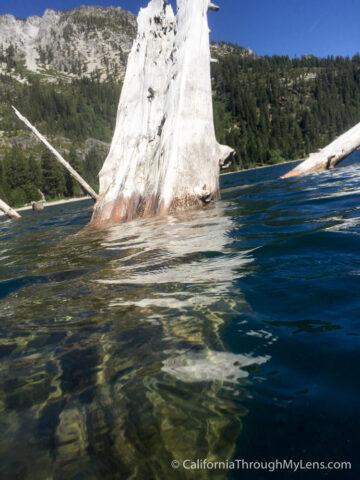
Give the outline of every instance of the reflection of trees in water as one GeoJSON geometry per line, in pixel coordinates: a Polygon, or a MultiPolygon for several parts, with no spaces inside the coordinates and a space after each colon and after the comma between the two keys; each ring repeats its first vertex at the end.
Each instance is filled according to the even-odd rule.
{"type": "MultiPolygon", "coordinates": [[[[246,412],[241,403],[246,392],[240,381],[248,375],[247,367],[269,358],[226,354],[218,331],[225,319],[233,317],[248,308],[239,293],[233,290],[232,283],[251,258],[225,247],[229,241],[226,232],[232,228],[231,220],[218,208],[203,212],[195,212],[176,218],[141,220],[100,232],[87,230],[85,235],[71,238],[50,254],[47,263],[38,267],[42,275],[56,275],[38,288],[33,286],[7,298],[7,323],[13,322],[23,330],[13,334],[14,351],[6,368],[13,368],[17,361],[23,365],[13,373],[5,371],[9,383],[3,382],[5,439],[0,440],[0,450],[10,477],[15,473],[13,462],[6,457],[11,446],[13,458],[22,469],[22,478],[40,480],[52,474],[54,479],[161,478],[184,478],[187,472],[171,470],[171,459],[201,458],[225,460],[231,457],[241,426],[240,418],[246,412]]],[[[200,472],[189,472],[189,476],[201,478],[200,472]]]]}

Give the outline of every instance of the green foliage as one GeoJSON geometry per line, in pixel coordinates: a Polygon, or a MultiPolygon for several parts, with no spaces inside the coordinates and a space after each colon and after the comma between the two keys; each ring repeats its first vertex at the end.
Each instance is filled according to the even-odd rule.
{"type": "Polygon", "coordinates": [[[56,161],[48,150],[44,150],[41,156],[42,182],[42,191],[47,198],[50,199],[60,196],[65,196],[67,192],[66,188],[66,184],[65,175],[64,171],[60,164],[56,161]]]}
{"type": "Polygon", "coordinates": [[[22,188],[26,196],[26,202],[23,203],[29,203],[33,201],[36,201],[41,200],[42,196],[40,191],[35,184],[31,183],[26,183],[22,188]]]}
{"type": "Polygon", "coordinates": [[[281,151],[279,149],[275,149],[270,153],[270,157],[268,163],[272,165],[273,165],[284,162],[286,160],[282,155],[281,151]]]}
{"type": "MultiPolygon", "coordinates": [[[[53,156],[48,150],[42,149],[40,155],[36,156],[32,153],[26,155],[18,146],[9,149],[0,163],[0,198],[13,207],[19,207],[41,199],[43,193],[47,199],[82,196],[86,193],[78,183],[69,173],[53,156]]],[[[66,156],[69,162],[73,167],[94,189],[98,191],[98,175],[104,160],[104,153],[101,149],[93,148],[86,154],[84,161],[79,158],[76,147],[72,145],[69,152],[66,156]]]]}
{"type": "Polygon", "coordinates": [[[12,206],[17,207],[21,206],[32,201],[40,200],[41,196],[39,189],[41,178],[41,170],[39,164],[31,155],[28,158],[19,147],[15,146],[8,150],[0,164],[0,197],[12,206]]]}
{"type": "MultiPolygon", "coordinates": [[[[77,197],[82,196],[86,193],[75,179],[71,175],[66,169],[65,175],[65,179],[67,195],[71,197],[77,197]]],[[[69,152],[68,160],[71,166],[84,178],[83,166],[78,157],[75,146],[72,145],[69,152]]]]}
{"type": "Polygon", "coordinates": [[[5,155],[3,163],[4,163],[4,179],[10,188],[12,189],[23,186],[27,181],[28,171],[29,173],[28,167],[27,160],[23,152],[19,147],[15,146],[5,155]]]}
{"type": "Polygon", "coordinates": [[[43,181],[42,174],[41,165],[40,167],[40,162],[36,160],[33,154],[29,154],[31,155],[28,158],[28,173],[27,182],[30,184],[34,185],[37,189],[41,189],[43,181]]]}
{"type": "Polygon", "coordinates": [[[40,129],[46,135],[50,136],[60,134],[72,140],[80,141],[90,137],[104,141],[110,141],[115,125],[117,107],[121,86],[115,83],[101,83],[97,80],[93,81],[88,79],[75,80],[71,83],[65,83],[53,84],[41,82],[39,76],[34,75],[30,77],[31,84],[23,84],[5,75],[0,75],[0,104],[7,106],[0,118],[0,129],[14,136],[18,130],[23,130],[23,125],[15,118],[11,109],[12,103],[40,129]]]}
{"type": "Polygon", "coordinates": [[[26,192],[25,192],[23,188],[19,187],[14,188],[16,189],[11,190],[10,197],[10,205],[15,207],[19,207],[25,204],[27,200],[26,192]]]}
{"type": "Polygon", "coordinates": [[[87,154],[85,158],[85,167],[84,169],[86,173],[86,178],[88,182],[94,190],[98,191],[99,182],[98,175],[101,169],[104,162],[104,153],[98,149],[93,147],[87,154]]]}
{"type": "Polygon", "coordinates": [[[259,165],[300,158],[328,143],[338,135],[360,121],[360,55],[351,58],[331,57],[322,59],[311,56],[291,59],[286,56],[258,57],[246,54],[240,46],[222,43],[214,50],[220,61],[212,67],[214,95],[214,112],[216,132],[219,141],[227,143],[237,151],[235,168],[247,168],[259,165]]]}

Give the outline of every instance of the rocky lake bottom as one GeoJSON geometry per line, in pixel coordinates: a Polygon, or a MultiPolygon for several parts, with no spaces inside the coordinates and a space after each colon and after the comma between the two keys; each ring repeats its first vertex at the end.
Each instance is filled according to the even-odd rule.
{"type": "Polygon", "coordinates": [[[198,478],[285,479],[293,477],[290,470],[280,470],[273,474],[261,469],[215,470],[193,470],[182,467],[184,461],[221,461],[243,459],[250,462],[286,459],[309,461],[352,461],[352,471],[311,470],[298,474],[307,479],[338,478],[358,478],[359,425],[358,398],[360,254],[360,164],[355,162],[358,152],[342,168],[289,180],[276,179],[290,168],[284,165],[223,176],[221,180],[225,193],[214,208],[163,218],[142,219],[100,230],[85,228],[91,217],[92,200],[49,207],[40,212],[26,211],[18,222],[0,217],[0,477],[9,480],[81,480],[198,478]],[[230,190],[242,184],[245,188],[230,190]]]}

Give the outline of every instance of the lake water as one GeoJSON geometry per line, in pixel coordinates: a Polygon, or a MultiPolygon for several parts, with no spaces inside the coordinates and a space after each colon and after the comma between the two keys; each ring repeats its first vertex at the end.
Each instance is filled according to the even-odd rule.
{"type": "Polygon", "coordinates": [[[71,480],[229,478],[250,480],[299,478],[315,480],[325,478],[359,478],[359,359],[360,263],[360,163],[327,172],[286,180],[275,179],[290,168],[284,165],[221,177],[223,189],[248,184],[244,189],[225,192],[215,208],[167,218],[140,220],[98,231],[84,228],[91,216],[92,201],[50,207],[41,212],[25,212],[19,221],[0,220],[0,478],[6,480],[71,480]],[[247,461],[351,461],[352,471],[309,470],[305,472],[249,470],[190,470],[171,467],[171,461],[198,460],[216,461],[243,459],[247,461]]]}

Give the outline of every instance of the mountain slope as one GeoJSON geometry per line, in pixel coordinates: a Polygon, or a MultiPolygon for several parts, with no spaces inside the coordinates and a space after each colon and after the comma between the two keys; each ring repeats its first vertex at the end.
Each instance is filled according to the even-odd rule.
{"type": "Polygon", "coordinates": [[[46,10],[42,17],[35,16],[24,19],[17,19],[11,15],[0,15],[0,56],[3,60],[0,64],[0,71],[4,72],[9,71],[8,63],[4,59],[10,56],[15,61],[22,62],[29,71],[47,76],[54,79],[62,78],[97,77],[104,81],[110,78],[119,79],[124,75],[127,57],[131,48],[136,32],[136,17],[132,14],[119,7],[82,7],[65,11],[46,10]]]}

